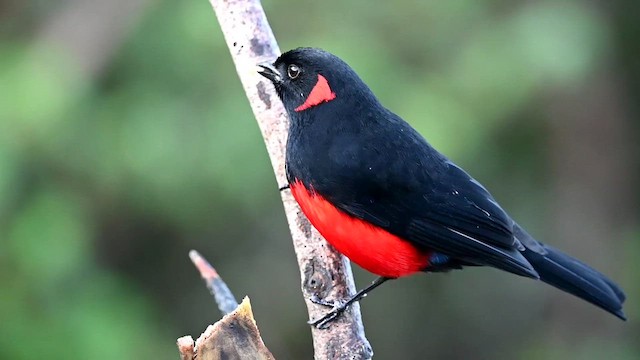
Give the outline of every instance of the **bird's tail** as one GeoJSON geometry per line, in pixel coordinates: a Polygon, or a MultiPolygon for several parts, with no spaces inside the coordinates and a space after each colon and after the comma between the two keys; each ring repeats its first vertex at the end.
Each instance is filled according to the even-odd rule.
{"type": "Polygon", "coordinates": [[[542,281],[585,300],[613,314],[623,320],[627,320],[622,310],[622,305],[625,300],[625,295],[618,285],[599,272],[576,259],[571,257],[552,247],[536,242],[537,247],[530,247],[524,242],[526,248],[522,253],[538,273],[542,281]]]}

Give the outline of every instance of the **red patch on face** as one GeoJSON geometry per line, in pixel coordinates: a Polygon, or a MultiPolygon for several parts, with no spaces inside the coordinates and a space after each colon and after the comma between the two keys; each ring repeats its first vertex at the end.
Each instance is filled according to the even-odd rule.
{"type": "Polygon", "coordinates": [[[336,95],[331,89],[326,78],[319,74],[318,75],[318,80],[314,87],[307,98],[304,103],[295,109],[296,113],[320,104],[326,102],[328,102],[336,98],[336,95]]]}
{"type": "Polygon", "coordinates": [[[367,222],[351,216],[339,210],[326,200],[322,196],[307,189],[302,182],[296,181],[290,185],[291,190],[294,197],[309,220],[330,244],[356,264],[369,271],[380,276],[394,278],[411,274],[425,269],[429,264],[430,253],[420,251],[406,241],[386,231],[367,222]]]}

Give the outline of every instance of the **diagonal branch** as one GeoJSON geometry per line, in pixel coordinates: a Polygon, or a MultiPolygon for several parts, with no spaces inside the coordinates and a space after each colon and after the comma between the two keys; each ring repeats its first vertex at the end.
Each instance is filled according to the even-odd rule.
{"type": "MultiPolygon", "coordinates": [[[[286,184],[285,172],[285,148],[288,125],[288,121],[285,111],[269,83],[258,75],[256,64],[266,61],[273,61],[280,52],[259,0],[210,0],[221,27],[241,81],[263,136],[273,166],[277,181],[280,186],[286,184]]],[[[303,215],[289,191],[285,190],[281,194],[293,241],[302,279],[302,290],[311,320],[323,316],[327,309],[308,300],[312,295],[321,298],[342,299],[355,293],[355,288],[349,262],[324,241],[303,215]]],[[[367,359],[372,356],[372,350],[364,334],[359,305],[355,303],[342,317],[331,325],[329,329],[321,330],[312,327],[312,334],[316,359],[367,359]]]]}

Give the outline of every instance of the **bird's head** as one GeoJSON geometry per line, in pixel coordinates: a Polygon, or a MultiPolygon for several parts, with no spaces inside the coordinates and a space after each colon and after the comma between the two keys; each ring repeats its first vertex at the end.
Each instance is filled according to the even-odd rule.
{"type": "Polygon", "coordinates": [[[264,63],[259,65],[262,69],[259,73],[271,81],[284,105],[290,115],[311,111],[322,106],[326,103],[334,102],[343,103],[347,101],[357,101],[359,96],[373,96],[368,88],[357,75],[346,63],[336,56],[322,50],[313,48],[298,48],[282,54],[274,63],[264,63]]]}

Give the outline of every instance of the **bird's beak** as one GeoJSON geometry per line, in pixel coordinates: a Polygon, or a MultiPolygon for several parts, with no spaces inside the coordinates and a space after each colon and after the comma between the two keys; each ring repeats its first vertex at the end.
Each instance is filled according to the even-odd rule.
{"type": "Polygon", "coordinates": [[[273,84],[278,84],[283,82],[281,74],[278,71],[271,63],[265,62],[257,65],[262,68],[262,70],[257,72],[261,75],[270,80],[273,84]]]}

